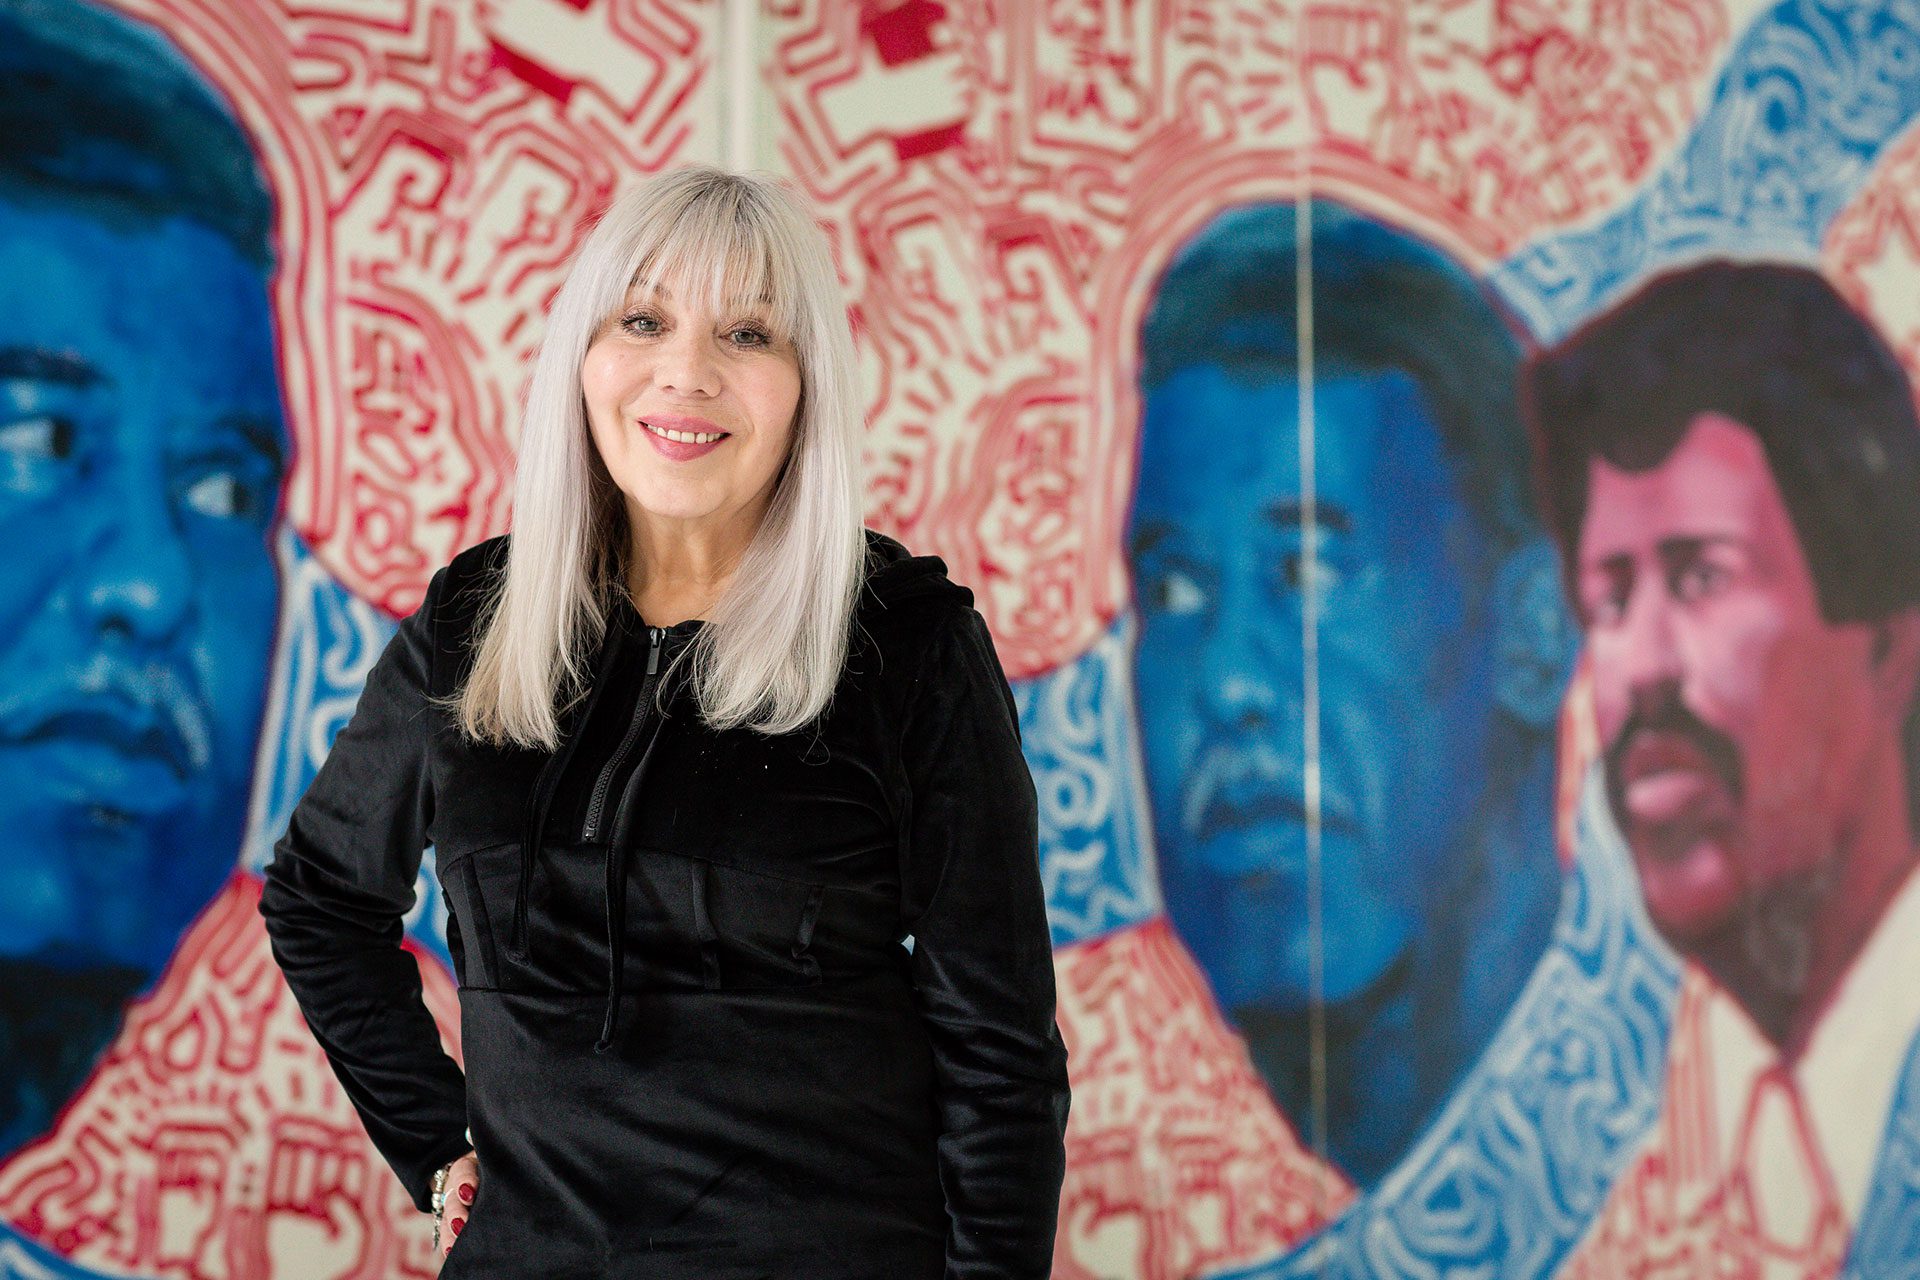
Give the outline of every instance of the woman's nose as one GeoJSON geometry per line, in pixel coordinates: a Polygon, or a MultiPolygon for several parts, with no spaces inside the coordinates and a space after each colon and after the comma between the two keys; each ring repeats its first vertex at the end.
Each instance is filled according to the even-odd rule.
{"type": "Polygon", "coordinates": [[[717,363],[708,336],[695,331],[692,326],[682,326],[678,331],[670,335],[658,350],[655,378],[660,389],[687,396],[712,396],[718,391],[717,363]]]}

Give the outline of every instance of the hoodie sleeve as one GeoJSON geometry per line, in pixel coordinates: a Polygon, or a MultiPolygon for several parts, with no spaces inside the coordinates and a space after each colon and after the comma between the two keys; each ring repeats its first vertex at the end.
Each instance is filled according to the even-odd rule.
{"type": "Polygon", "coordinates": [[[468,1150],[464,1075],[442,1047],[439,1031],[423,1001],[417,961],[402,946],[403,916],[411,907],[433,807],[426,755],[433,722],[428,700],[434,606],[444,586],[445,569],[436,575],[420,608],[402,623],[371,670],[356,708],[297,806],[265,872],[260,906],[273,954],[311,1030],[376,1147],[396,1173],[417,1207],[429,1212],[432,1172],[468,1150]]]}
{"type": "Polygon", "coordinates": [[[905,929],[913,935],[912,972],[933,1048],[940,1122],[939,1162],[950,1218],[945,1280],[1040,1280],[1049,1275],[1065,1164],[1064,1136],[1069,1100],[1065,1050],[1057,1027],[1052,952],[1038,863],[1036,790],[1021,750],[1016,707],[983,617],[970,605],[941,622],[927,649],[905,714],[902,757],[910,792],[902,881],[905,929]]]}

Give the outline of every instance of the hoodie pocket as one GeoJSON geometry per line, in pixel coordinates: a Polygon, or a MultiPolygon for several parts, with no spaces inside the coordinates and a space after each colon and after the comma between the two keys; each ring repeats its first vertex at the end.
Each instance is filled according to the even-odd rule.
{"type": "Polygon", "coordinates": [[[642,851],[640,858],[666,857],[685,861],[687,896],[694,943],[699,952],[703,985],[710,988],[814,986],[822,983],[822,970],[813,948],[830,890],[825,884],[750,871],[721,861],[642,851]]]}
{"type": "Polygon", "coordinates": [[[463,943],[464,971],[457,976],[462,987],[492,988],[500,985],[500,963],[493,916],[481,884],[480,871],[483,857],[505,857],[499,850],[517,849],[518,845],[501,845],[491,848],[436,855],[436,870],[442,891],[463,943]]]}

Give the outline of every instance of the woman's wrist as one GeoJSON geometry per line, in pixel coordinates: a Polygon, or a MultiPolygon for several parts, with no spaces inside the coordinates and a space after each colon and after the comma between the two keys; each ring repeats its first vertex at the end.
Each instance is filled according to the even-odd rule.
{"type": "MultiPolygon", "coordinates": [[[[441,1229],[447,1197],[447,1180],[454,1165],[475,1154],[470,1145],[468,1151],[447,1162],[434,1171],[431,1182],[430,1209],[434,1227],[434,1246],[437,1251],[440,1243],[441,1229]]],[[[466,1133],[467,1142],[472,1143],[470,1128],[466,1133]]]]}
{"type": "Polygon", "coordinates": [[[453,1165],[474,1154],[470,1129],[464,1134],[469,1145],[467,1151],[451,1159],[434,1171],[432,1179],[430,1204],[432,1212],[437,1216],[444,1206],[445,1200],[445,1182],[453,1165]]]}
{"type": "Polygon", "coordinates": [[[446,1181],[453,1166],[461,1157],[456,1157],[434,1171],[432,1177],[431,1210],[437,1217],[444,1208],[446,1197],[446,1181]]]}

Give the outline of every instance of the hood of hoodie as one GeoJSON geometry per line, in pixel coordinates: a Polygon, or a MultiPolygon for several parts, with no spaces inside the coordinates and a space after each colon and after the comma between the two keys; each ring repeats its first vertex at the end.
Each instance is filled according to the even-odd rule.
{"type": "Polygon", "coordinates": [[[946,596],[963,605],[972,606],[973,591],[949,578],[946,562],[938,555],[912,555],[900,541],[868,528],[866,535],[868,554],[868,568],[860,603],[862,607],[888,607],[931,596],[946,596]]]}

